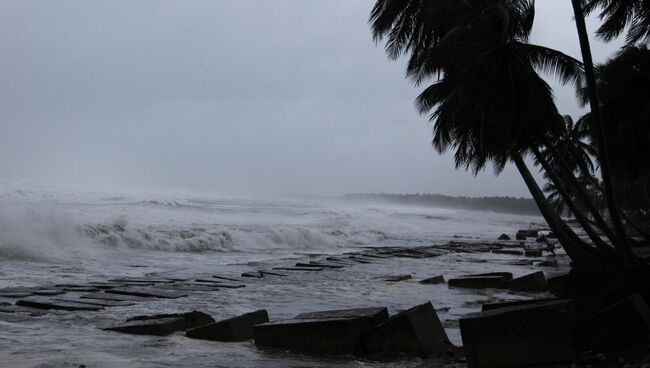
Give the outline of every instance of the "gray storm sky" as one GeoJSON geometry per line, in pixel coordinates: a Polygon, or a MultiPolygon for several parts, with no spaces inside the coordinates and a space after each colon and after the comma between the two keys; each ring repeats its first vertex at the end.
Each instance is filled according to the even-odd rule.
{"type": "MultiPolygon", "coordinates": [[[[388,61],[381,45],[374,45],[367,21],[374,0],[318,0],[64,1],[0,0],[0,179],[93,189],[184,190],[221,194],[254,195],[295,193],[338,194],[349,192],[423,192],[459,195],[529,195],[516,171],[509,167],[498,179],[488,170],[475,178],[469,173],[455,170],[452,155],[438,156],[430,145],[432,124],[417,114],[413,102],[419,91],[404,79],[404,63],[388,61]]],[[[538,0],[533,42],[556,48],[578,58],[579,49],[569,0],[538,0]]],[[[579,111],[572,90],[559,88],[555,93],[561,112],[575,114],[579,111]]],[[[616,45],[593,44],[597,61],[602,61],[616,50],[616,45]]]]}

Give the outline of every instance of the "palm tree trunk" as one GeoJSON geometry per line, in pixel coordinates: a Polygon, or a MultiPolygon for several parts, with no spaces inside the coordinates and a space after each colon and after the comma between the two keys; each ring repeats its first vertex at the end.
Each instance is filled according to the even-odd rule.
{"type": "MultiPolygon", "coordinates": [[[[544,139],[544,143],[551,154],[554,160],[560,164],[560,168],[564,171],[566,177],[574,188],[580,200],[584,203],[598,225],[613,244],[616,240],[614,234],[611,230],[606,222],[581,184],[576,179],[573,172],[566,161],[554,148],[547,139],[544,139]]],[[[538,151],[535,155],[537,156],[538,151]]]]}
{"type": "Polygon", "coordinates": [[[550,204],[527,167],[523,159],[519,153],[513,153],[511,156],[516,166],[535,201],[542,215],[559,240],[568,255],[575,264],[582,263],[591,259],[592,257],[586,249],[586,246],[580,239],[566,224],[555,211],[550,204]]]}
{"type": "Polygon", "coordinates": [[[601,165],[601,173],[604,185],[604,193],[607,201],[608,207],[616,238],[614,245],[620,254],[625,266],[630,267],[635,267],[638,262],[627,241],[622,223],[616,203],[612,186],[610,171],[610,165],[605,136],[605,131],[598,96],[593,61],[590,48],[589,38],[586,27],[584,15],[582,8],[581,0],[571,0],[575,17],[575,21],[579,38],[590,102],[592,116],[598,129],[594,129],[597,133],[598,148],[601,165]]]}
{"type": "Polygon", "coordinates": [[[577,207],[573,199],[567,190],[566,184],[555,171],[541,154],[537,148],[533,146],[532,151],[536,158],[540,163],[561,195],[564,201],[573,213],[576,219],[589,237],[597,247],[610,256],[616,257],[617,255],[613,248],[603,241],[598,234],[593,228],[582,212],[577,207]]]}

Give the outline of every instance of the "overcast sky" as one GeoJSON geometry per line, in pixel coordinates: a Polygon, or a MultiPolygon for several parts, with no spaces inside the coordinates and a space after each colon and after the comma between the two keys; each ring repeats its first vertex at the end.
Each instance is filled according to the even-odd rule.
{"type": "MultiPolygon", "coordinates": [[[[440,157],[430,145],[432,124],[415,112],[414,101],[419,91],[404,79],[404,62],[390,62],[380,46],[373,43],[367,19],[374,0],[232,0],[66,1],[0,0],[0,179],[90,189],[183,190],[232,195],[269,195],[292,193],[339,194],[350,192],[422,192],[458,195],[529,195],[516,171],[510,168],[496,179],[489,170],[474,178],[470,173],[455,170],[451,154],[440,157]]],[[[532,42],[554,47],[577,57],[579,52],[569,0],[537,0],[537,21],[532,42]]],[[[578,110],[572,90],[557,90],[557,102],[562,112],[576,114],[578,110]]],[[[596,60],[603,60],[616,49],[615,45],[594,44],[596,60]]]]}

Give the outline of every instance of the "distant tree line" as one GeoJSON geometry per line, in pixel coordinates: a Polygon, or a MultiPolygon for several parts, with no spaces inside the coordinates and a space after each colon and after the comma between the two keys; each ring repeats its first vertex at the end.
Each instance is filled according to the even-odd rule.
{"type": "Polygon", "coordinates": [[[346,200],[375,202],[379,201],[387,203],[405,205],[427,206],[453,209],[484,210],[506,213],[528,215],[539,215],[540,213],[534,200],[526,198],[506,197],[481,197],[449,196],[438,194],[397,194],[375,193],[368,193],[366,194],[347,194],[344,196],[346,200]]]}

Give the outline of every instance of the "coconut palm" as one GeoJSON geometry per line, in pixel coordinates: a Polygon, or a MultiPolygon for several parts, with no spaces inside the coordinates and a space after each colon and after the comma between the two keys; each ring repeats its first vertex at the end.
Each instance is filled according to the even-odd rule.
{"type": "MultiPolygon", "coordinates": [[[[613,58],[596,68],[597,86],[600,94],[605,130],[617,149],[611,153],[612,172],[616,187],[622,202],[621,211],[627,222],[643,234],[648,234],[647,230],[640,228],[629,216],[643,217],[650,215],[650,161],[646,158],[650,157],[650,148],[647,144],[647,140],[650,135],[650,50],[645,46],[636,46],[623,49],[613,58]]],[[[587,92],[583,90],[580,95],[584,104],[588,99],[587,92]]],[[[589,121],[593,117],[588,114],[580,120],[589,121]]],[[[586,131],[593,136],[593,131],[586,131]]]]}
{"type": "Polygon", "coordinates": [[[594,67],[591,51],[589,37],[585,22],[585,14],[582,0],[571,0],[575,18],[576,27],[580,43],[581,52],[585,71],[585,77],[593,127],[593,131],[597,145],[599,159],[600,159],[601,176],[603,181],[603,189],[615,235],[614,244],[626,267],[636,267],[638,263],[638,259],[633,253],[627,240],[613,188],[609,157],[610,151],[605,128],[603,121],[596,82],[594,67]]]}
{"type": "Polygon", "coordinates": [[[549,203],[524,162],[524,157],[530,149],[541,145],[546,135],[558,135],[564,123],[555,106],[551,89],[537,72],[546,72],[556,75],[564,82],[580,83],[581,67],[579,62],[557,51],[528,43],[528,37],[532,28],[534,13],[532,0],[444,0],[434,1],[412,0],[378,0],[370,17],[375,39],[387,38],[386,47],[389,56],[394,57],[410,53],[407,75],[417,84],[433,78],[435,82],[427,87],[416,100],[421,113],[429,113],[434,125],[433,145],[440,153],[453,148],[457,167],[471,169],[476,173],[490,163],[497,175],[510,159],[514,162],[537,203],[543,216],[560,239],[570,257],[576,262],[591,258],[594,254],[562,220],[549,203]]]}
{"type": "Polygon", "coordinates": [[[626,37],[628,46],[645,40],[650,34],[650,1],[646,0],[590,0],[585,4],[584,10],[587,14],[600,9],[598,16],[602,23],[597,31],[597,35],[605,41],[610,41],[616,38],[624,32],[627,27],[628,31],[626,37]]]}

